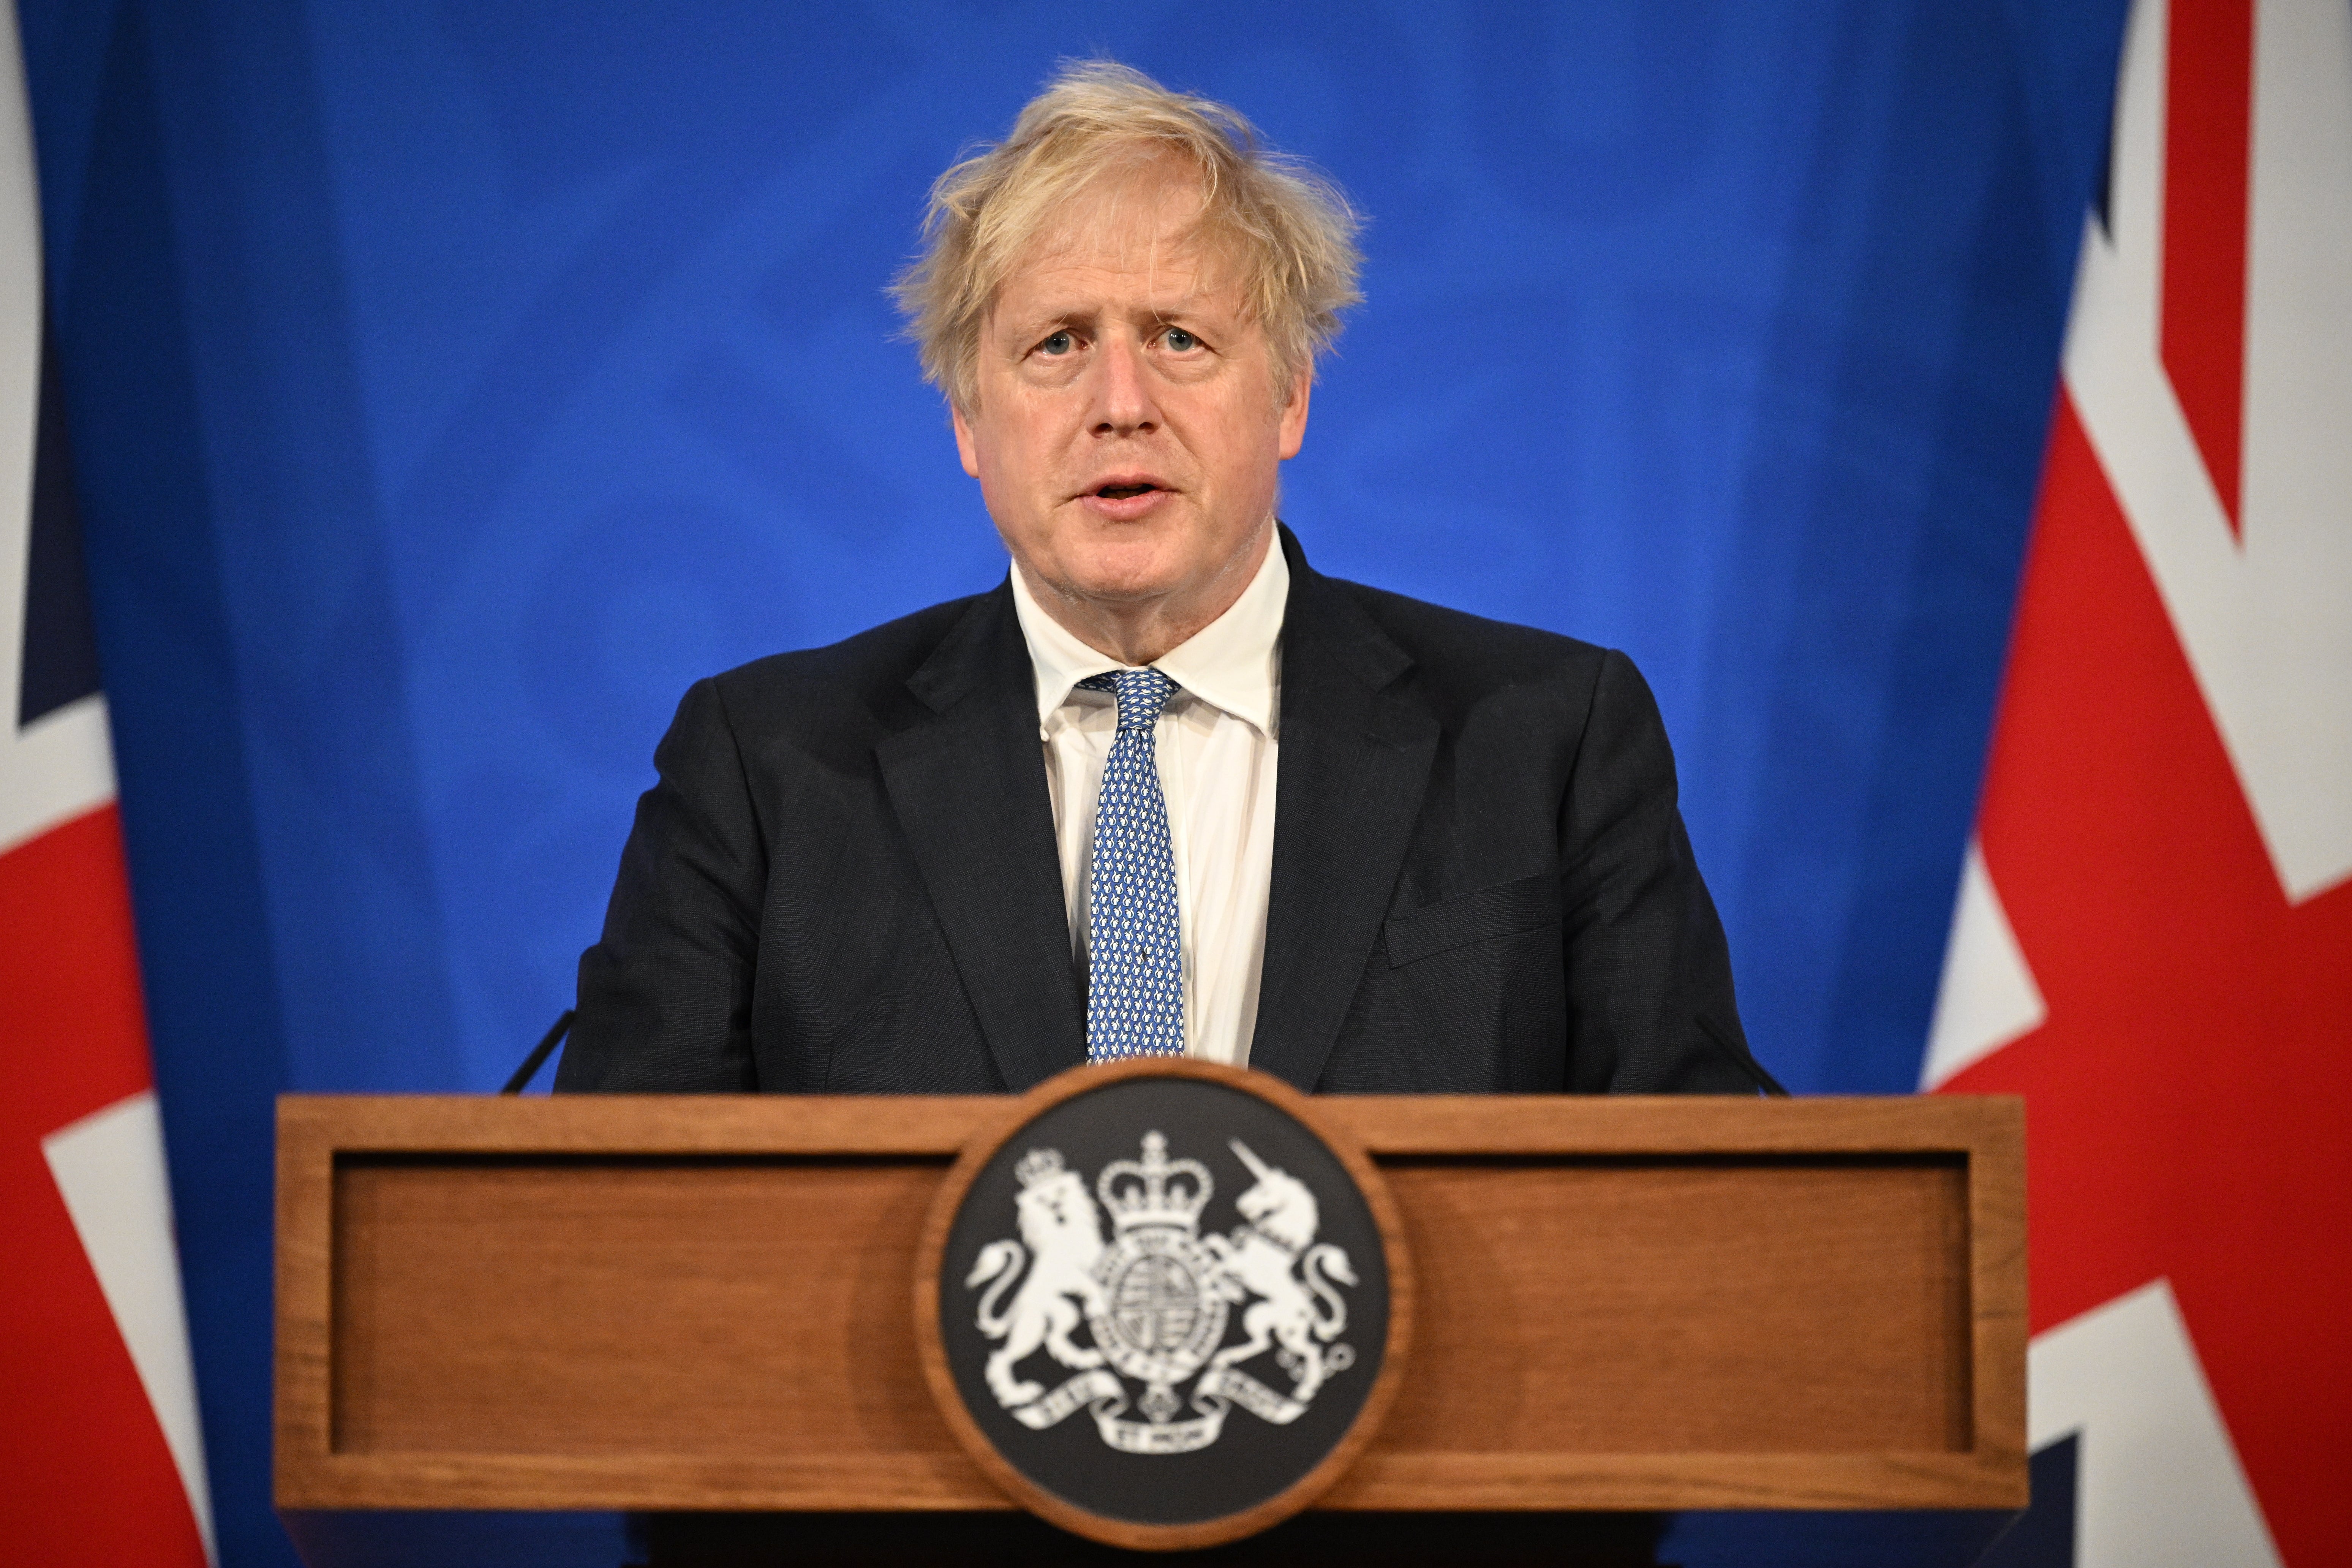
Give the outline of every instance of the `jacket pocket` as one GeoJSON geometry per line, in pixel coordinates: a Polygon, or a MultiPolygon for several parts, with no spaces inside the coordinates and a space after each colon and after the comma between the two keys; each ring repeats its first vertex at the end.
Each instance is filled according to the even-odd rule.
{"type": "Polygon", "coordinates": [[[1558,924],[1561,918],[1560,889],[1556,874],[1541,874],[1472,891],[1385,921],[1385,939],[1391,967],[1399,967],[1453,949],[1558,924]]]}

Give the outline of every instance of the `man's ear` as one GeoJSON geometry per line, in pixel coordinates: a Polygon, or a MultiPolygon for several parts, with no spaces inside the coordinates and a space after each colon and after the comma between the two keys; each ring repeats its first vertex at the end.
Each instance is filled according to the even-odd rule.
{"type": "Polygon", "coordinates": [[[1278,428],[1278,457],[1286,460],[1296,456],[1302,447],[1308,416],[1312,374],[1311,371],[1301,371],[1293,384],[1289,399],[1280,414],[1278,428]]]}
{"type": "Polygon", "coordinates": [[[981,476],[976,439],[971,425],[961,404],[950,401],[951,423],[961,464],[966,474],[977,479],[981,476]]]}

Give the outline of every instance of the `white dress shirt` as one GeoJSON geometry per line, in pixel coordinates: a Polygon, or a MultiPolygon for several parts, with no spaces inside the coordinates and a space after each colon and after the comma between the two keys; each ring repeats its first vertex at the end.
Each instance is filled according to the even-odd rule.
{"type": "MultiPolygon", "coordinates": [[[[1244,1067],[1249,1060],[1263,963],[1276,813],[1281,632],[1290,580],[1278,540],[1247,587],[1223,616],[1152,665],[1180,687],[1159,718],[1153,736],[1178,886],[1186,1055],[1244,1067]]],[[[1111,693],[1076,689],[1077,681],[1127,667],[1087,646],[1037,605],[1017,567],[1011,575],[1017,612],[1033,662],[1043,744],[1075,959],[1083,976],[1088,950],[1088,893],[1097,808],[1107,756],[1117,733],[1117,707],[1111,693]]]]}

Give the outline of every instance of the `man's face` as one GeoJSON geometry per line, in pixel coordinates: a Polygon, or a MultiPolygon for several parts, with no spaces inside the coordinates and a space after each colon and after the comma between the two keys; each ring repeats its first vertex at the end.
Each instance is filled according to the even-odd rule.
{"type": "Polygon", "coordinates": [[[1270,538],[1278,464],[1300,449],[1308,405],[1305,377],[1280,395],[1267,343],[1222,254],[1191,238],[1201,195],[1191,170],[1161,162],[1080,193],[1042,230],[1002,287],[980,338],[974,402],[953,412],[959,451],[1007,546],[1044,600],[1205,624],[1245,586],[1270,538]]]}

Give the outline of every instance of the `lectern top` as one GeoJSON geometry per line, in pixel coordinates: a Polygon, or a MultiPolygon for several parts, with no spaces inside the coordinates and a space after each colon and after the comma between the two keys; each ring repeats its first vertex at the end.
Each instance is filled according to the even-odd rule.
{"type": "MultiPolygon", "coordinates": [[[[918,1356],[914,1279],[926,1221],[960,1155],[1003,1131],[1018,1107],[1005,1098],[581,1097],[548,1099],[298,1097],[280,1101],[277,1495],[285,1508],[967,1510],[1012,1506],[940,1414],[918,1356]]],[[[1392,1199],[1417,1278],[1412,1357],[1378,1432],[1314,1506],[1346,1510],[2016,1508],[2024,1499],[2022,1113],[2016,1100],[1946,1096],[1863,1100],[1318,1096],[1310,1113],[1365,1152],[1392,1199]]],[[[1254,1175],[1230,1149],[1192,1147],[1167,1126],[1166,1161],[1200,1160],[1229,1196],[1254,1175]]],[[[1146,1163],[1141,1142],[1111,1155],[1055,1145],[1091,1183],[1117,1158],[1146,1163]]],[[[976,1259],[958,1259],[940,1279],[959,1294],[976,1259]]],[[[992,1215],[982,1243],[1020,1235],[992,1215]]],[[[1318,1406],[1355,1374],[1324,1382],[1318,1406]]],[[[1061,1425],[1096,1433],[1084,1411],[1061,1425]]]]}

